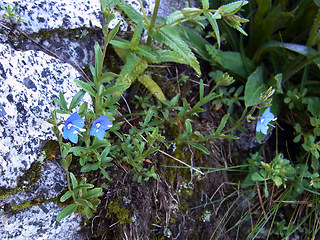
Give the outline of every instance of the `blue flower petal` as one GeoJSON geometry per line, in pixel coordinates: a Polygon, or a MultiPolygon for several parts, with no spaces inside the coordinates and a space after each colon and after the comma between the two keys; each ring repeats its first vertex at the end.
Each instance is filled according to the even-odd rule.
{"type": "Polygon", "coordinates": [[[264,112],[261,117],[264,118],[267,123],[268,123],[274,119],[274,115],[275,114],[271,113],[270,108],[267,108],[264,112]]]}
{"type": "Polygon", "coordinates": [[[108,120],[109,119],[105,116],[100,116],[100,117],[96,119],[93,123],[90,131],[90,135],[92,136],[96,136],[98,139],[103,140],[105,133],[104,131],[110,129],[112,126],[112,122],[108,120]]]}
{"type": "Polygon", "coordinates": [[[65,121],[63,131],[63,138],[64,138],[71,141],[71,142],[76,143],[78,142],[78,130],[84,126],[84,120],[81,118],[80,117],[78,113],[72,113],[69,118],[65,121]]]}
{"type": "Polygon", "coordinates": [[[256,132],[261,132],[266,135],[268,131],[269,126],[268,125],[270,121],[274,120],[274,115],[275,114],[271,113],[270,108],[267,108],[259,119],[256,126],[256,132]]]}

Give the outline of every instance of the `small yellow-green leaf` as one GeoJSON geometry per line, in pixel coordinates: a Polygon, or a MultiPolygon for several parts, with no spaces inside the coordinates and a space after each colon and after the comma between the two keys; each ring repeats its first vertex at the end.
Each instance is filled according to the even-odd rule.
{"type": "Polygon", "coordinates": [[[166,100],[166,99],[161,89],[156,82],[151,79],[151,77],[145,74],[138,77],[138,81],[144,85],[149,91],[161,101],[166,100]]]}

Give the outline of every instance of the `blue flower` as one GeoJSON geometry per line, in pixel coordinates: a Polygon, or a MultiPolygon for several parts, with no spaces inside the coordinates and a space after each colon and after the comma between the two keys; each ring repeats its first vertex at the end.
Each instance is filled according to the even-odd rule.
{"type": "Polygon", "coordinates": [[[92,127],[90,133],[91,136],[96,136],[98,139],[103,140],[105,134],[105,130],[107,130],[111,128],[113,126],[111,120],[110,122],[106,116],[101,116],[93,122],[92,127]]]}
{"type": "Polygon", "coordinates": [[[272,125],[268,123],[274,120],[275,120],[274,114],[272,112],[271,114],[270,108],[267,108],[263,113],[261,117],[260,116],[256,126],[256,132],[260,132],[259,131],[266,135],[269,127],[268,125],[272,125]]]}
{"type": "Polygon", "coordinates": [[[75,143],[79,142],[78,141],[78,137],[79,131],[83,131],[82,127],[84,126],[84,120],[81,118],[80,117],[78,113],[74,113],[65,121],[63,131],[63,138],[68,139],[72,142],[75,143]]]}

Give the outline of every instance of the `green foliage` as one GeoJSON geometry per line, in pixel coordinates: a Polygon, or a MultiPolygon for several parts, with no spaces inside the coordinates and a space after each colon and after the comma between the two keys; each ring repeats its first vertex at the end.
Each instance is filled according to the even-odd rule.
{"type": "Polygon", "coordinates": [[[16,12],[18,5],[16,5],[13,7],[11,7],[8,3],[7,5],[1,4],[0,3],[0,7],[6,12],[1,16],[5,19],[8,19],[10,24],[12,25],[16,25],[20,23],[21,22],[25,22],[16,12]]]}

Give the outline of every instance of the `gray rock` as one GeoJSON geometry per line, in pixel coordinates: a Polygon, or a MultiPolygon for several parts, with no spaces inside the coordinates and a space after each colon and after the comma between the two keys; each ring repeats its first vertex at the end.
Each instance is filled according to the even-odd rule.
{"type": "Polygon", "coordinates": [[[51,117],[50,111],[54,108],[52,98],[58,96],[59,91],[63,91],[68,102],[77,93],[78,89],[73,82],[73,80],[80,77],[79,73],[70,65],[53,58],[41,52],[28,51],[24,52],[15,51],[6,45],[0,44],[0,100],[2,116],[0,120],[0,187],[13,188],[17,186],[17,178],[23,174],[37,158],[40,150],[43,146],[44,142],[54,138],[50,124],[45,121],[51,117]]]}
{"type": "MultiPolygon", "coordinates": [[[[55,138],[52,132],[50,124],[45,121],[51,118],[50,110],[54,109],[53,96],[57,97],[61,90],[69,103],[78,90],[73,80],[80,77],[79,73],[72,66],[41,52],[29,51],[23,52],[14,50],[7,45],[0,44],[0,174],[0,187],[6,189],[15,188],[20,177],[30,168],[31,164],[39,159],[39,154],[46,141],[55,138]]],[[[62,209],[56,203],[50,202],[34,206],[12,214],[0,214],[0,239],[67,239],[81,239],[79,233],[81,217],[74,215],[59,222],[54,219],[62,209]]],[[[22,191],[7,198],[0,202],[0,206],[9,205],[16,205],[36,199],[47,200],[58,196],[66,186],[65,173],[57,163],[51,162],[45,162],[42,167],[42,174],[40,180],[26,191],[22,191]]],[[[88,95],[85,100],[90,101],[88,95]]]]}
{"type": "MultiPolygon", "coordinates": [[[[0,207],[6,206],[18,205],[25,202],[34,200],[35,199],[39,199],[39,201],[48,200],[55,198],[67,187],[66,174],[65,172],[59,164],[59,163],[55,161],[47,160],[42,164],[41,169],[41,177],[37,180],[38,181],[25,191],[18,192],[17,194],[10,195],[0,202],[0,207]]],[[[23,183],[25,185],[29,183],[23,183]]]]}
{"type": "Polygon", "coordinates": [[[81,233],[81,227],[80,225],[81,217],[77,215],[73,214],[68,217],[58,221],[55,219],[57,215],[62,209],[57,203],[51,202],[47,203],[44,203],[37,206],[33,206],[22,211],[12,214],[6,214],[0,213],[0,239],[7,240],[11,239],[18,240],[59,240],[65,239],[80,240],[85,239],[81,233]]]}

